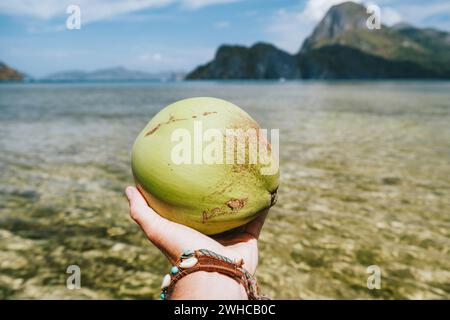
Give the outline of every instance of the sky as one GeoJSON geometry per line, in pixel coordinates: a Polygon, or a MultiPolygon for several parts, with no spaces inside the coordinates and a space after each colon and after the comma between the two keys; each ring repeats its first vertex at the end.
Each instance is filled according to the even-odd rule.
{"type": "MultiPolygon", "coordinates": [[[[251,45],[258,41],[269,42],[292,53],[297,52],[305,39],[332,5],[343,2],[342,0],[0,0],[0,60],[17,69],[34,77],[41,77],[54,72],[65,70],[83,70],[87,71],[118,66],[149,72],[170,71],[188,71],[212,59],[218,46],[225,44],[251,45]],[[66,21],[70,15],[66,11],[71,4],[79,5],[81,15],[81,29],[67,30],[66,21]]],[[[430,27],[450,31],[450,0],[357,0],[365,4],[377,4],[381,9],[381,23],[390,25],[400,22],[407,22],[420,27],[430,27]]]]}

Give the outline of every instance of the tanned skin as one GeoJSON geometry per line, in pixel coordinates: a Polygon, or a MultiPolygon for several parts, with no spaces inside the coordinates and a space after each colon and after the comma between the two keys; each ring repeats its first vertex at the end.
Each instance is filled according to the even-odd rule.
{"type": "MultiPolygon", "coordinates": [[[[241,227],[217,236],[208,236],[186,226],[165,219],[148,206],[144,198],[136,188],[129,186],[125,190],[130,206],[130,216],[141,228],[150,241],[163,253],[173,265],[185,249],[207,249],[232,259],[243,259],[244,263],[243,267],[247,269],[251,274],[255,273],[258,262],[258,247],[257,243],[260,232],[265,220],[268,210],[264,210],[256,219],[241,227]]],[[[247,295],[243,287],[234,280],[222,274],[199,271],[183,277],[176,285],[170,299],[189,299],[193,300],[220,299],[248,299],[247,295]]]]}

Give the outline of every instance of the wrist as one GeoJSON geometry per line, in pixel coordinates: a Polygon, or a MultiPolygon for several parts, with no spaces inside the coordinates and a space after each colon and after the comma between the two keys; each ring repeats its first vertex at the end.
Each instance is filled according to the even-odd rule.
{"type": "Polygon", "coordinates": [[[194,250],[186,249],[180,257],[171,268],[170,273],[164,276],[161,287],[160,299],[240,299],[261,300],[266,298],[259,293],[256,279],[243,267],[244,263],[243,259],[232,259],[207,249],[202,249],[194,250]]]}
{"type": "Polygon", "coordinates": [[[232,278],[216,272],[197,271],[184,277],[177,282],[172,294],[172,299],[176,299],[203,300],[207,299],[224,300],[247,300],[248,298],[245,288],[242,285],[232,278]]]}

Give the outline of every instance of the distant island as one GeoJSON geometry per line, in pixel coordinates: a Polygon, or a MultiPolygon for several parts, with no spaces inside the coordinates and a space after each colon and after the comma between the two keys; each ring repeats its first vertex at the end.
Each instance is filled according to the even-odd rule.
{"type": "Polygon", "coordinates": [[[169,71],[153,73],[131,70],[121,67],[116,67],[97,70],[90,72],[78,70],[70,70],[53,73],[41,78],[32,78],[0,62],[0,81],[14,81],[45,82],[74,82],[107,81],[176,81],[183,80],[185,76],[185,73],[181,71],[169,71]]]}
{"type": "Polygon", "coordinates": [[[24,79],[24,75],[18,71],[14,69],[2,62],[0,62],[0,81],[21,81],[24,79]]]}
{"type": "Polygon", "coordinates": [[[421,29],[404,23],[388,27],[384,25],[379,29],[369,30],[366,26],[368,15],[365,6],[350,1],[331,7],[312,33],[304,42],[297,54],[292,55],[267,43],[258,43],[250,47],[226,45],[219,47],[213,60],[206,64],[198,67],[186,76],[187,80],[208,79],[450,79],[450,33],[429,28],[421,29]]]}
{"type": "Polygon", "coordinates": [[[167,71],[168,72],[151,73],[140,71],[130,70],[123,67],[116,67],[112,68],[102,69],[90,72],[76,70],[64,71],[51,74],[39,79],[45,81],[121,81],[174,81],[181,80],[185,77],[185,73],[181,72],[167,71]]]}

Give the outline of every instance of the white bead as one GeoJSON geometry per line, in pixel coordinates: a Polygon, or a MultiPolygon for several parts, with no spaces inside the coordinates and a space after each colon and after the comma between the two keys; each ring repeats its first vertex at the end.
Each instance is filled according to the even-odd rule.
{"type": "Polygon", "coordinates": [[[171,276],[168,274],[166,274],[163,278],[161,286],[161,289],[163,289],[167,288],[170,284],[171,280],[171,276]]]}
{"type": "Polygon", "coordinates": [[[197,258],[193,257],[186,259],[181,261],[179,265],[179,267],[184,269],[189,268],[190,268],[196,265],[198,261],[197,258]]]}

